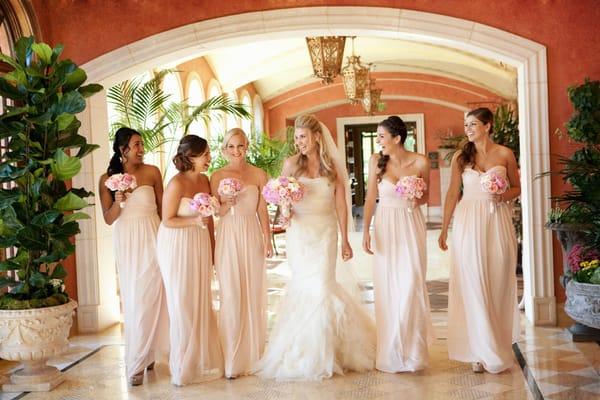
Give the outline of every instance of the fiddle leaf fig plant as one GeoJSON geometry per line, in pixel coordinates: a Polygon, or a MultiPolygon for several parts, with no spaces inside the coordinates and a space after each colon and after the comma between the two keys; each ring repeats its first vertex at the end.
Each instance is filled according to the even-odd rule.
{"type": "Polygon", "coordinates": [[[71,61],[59,59],[63,49],[62,44],[53,48],[44,43],[35,43],[32,37],[20,38],[15,45],[15,58],[0,53],[0,61],[9,65],[12,70],[0,77],[0,94],[8,103],[0,116],[0,249],[9,256],[0,262],[0,287],[8,291],[0,296],[0,309],[21,309],[47,307],[67,303],[69,299],[64,287],[66,272],[62,262],[75,251],[71,239],[80,232],[78,220],[90,217],[80,210],[88,206],[86,198],[94,195],[83,188],[72,188],[69,181],[81,171],[81,160],[99,146],[87,143],[86,138],[78,133],[81,124],[76,115],[86,108],[86,98],[103,89],[99,84],[83,85],[87,78],[86,73],[71,61]]]}

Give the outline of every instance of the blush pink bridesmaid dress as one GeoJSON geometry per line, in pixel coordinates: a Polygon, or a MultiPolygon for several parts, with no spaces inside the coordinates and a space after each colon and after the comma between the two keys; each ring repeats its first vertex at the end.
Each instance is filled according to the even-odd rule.
{"type": "Polygon", "coordinates": [[[266,277],[263,236],[257,214],[257,206],[259,202],[259,188],[255,185],[246,185],[237,197],[234,214],[230,211],[218,221],[215,255],[215,266],[219,282],[220,294],[219,327],[224,356],[225,377],[233,377],[250,374],[252,366],[262,357],[266,339],[266,277]]]}
{"type": "MultiPolygon", "coordinates": [[[[212,252],[209,234],[209,230],[200,226],[192,226],[181,228],[170,228],[161,223],[158,233],[157,246],[158,258],[165,285],[170,321],[170,360],[171,382],[175,385],[180,386],[192,383],[199,383],[221,377],[223,362],[217,327],[217,320],[213,305],[211,286],[213,274],[212,252]]],[[[194,216],[198,214],[189,208],[189,198],[181,198],[177,215],[181,217],[194,216]]]]}
{"type": "MultiPolygon", "coordinates": [[[[508,203],[492,204],[488,194],[482,190],[480,182],[481,173],[471,168],[465,168],[462,174],[463,186],[463,197],[458,204],[454,216],[451,247],[453,260],[450,273],[448,329],[448,349],[450,358],[462,362],[480,362],[488,372],[498,373],[510,367],[513,363],[512,344],[519,339],[519,315],[517,305],[516,275],[517,245],[512,219],[512,209],[508,203]]],[[[491,170],[506,177],[507,172],[504,166],[494,166],[491,170]]]]}
{"type": "Polygon", "coordinates": [[[375,262],[373,271],[377,333],[377,345],[376,368],[381,371],[393,373],[420,370],[428,366],[428,347],[432,341],[432,326],[426,284],[427,259],[426,254],[426,227],[424,217],[419,207],[412,207],[408,201],[397,196],[395,192],[395,184],[384,178],[378,183],[379,201],[375,215],[374,236],[374,245],[375,262]]]}

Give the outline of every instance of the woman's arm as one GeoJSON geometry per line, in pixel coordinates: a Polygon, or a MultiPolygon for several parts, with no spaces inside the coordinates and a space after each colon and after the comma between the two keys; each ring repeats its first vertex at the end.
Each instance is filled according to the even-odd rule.
{"type": "Polygon", "coordinates": [[[227,214],[231,207],[234,203],[234,199],[229,199],[218,194],[218,189],[220,182],[223,178],[221,170],[216,170],[218,171],[214,171],[210,178],[210,184],[211,192],[215,194],[215,196],[219,199],[220,205],[218,216],[222,217],[227,214]]]}
{"type": "Polygon", "coordinates": [[[162,176],[159,169],[153,166],[152,167],[152,172],[154,184],[153,186],[155,194],[156,201],[159,218],[162,218],[162,203],[164,191],[163,187],[162,176]]]}
{"type": "Polygon", "coordinates": [[[116,221],[120,215],[121,211],[120,203],[125,201],[125,197],[123,193],[119,191],[115,192],[115,199],[113,200],[109,189],[105,185],[105,183],[108,178],[109,177],[105,174],[100,177],[98,193],[100,194],[100,201],[103,213],[103,217],[105,221],[108,225],[112,225],[116,221]]]}
{"type": "Polygon", "coordinates": [[[369,170],[367,186],[367,194],[364,206],[363,244],[363,249],[369,254],[373,254],[371,247],[370,228],[372,218],[375,210],[376,200],[378,195],[377,176],[378,169],[377,165],[380,155],[376,153],[371,155],[369,163],[369,170]]]}
{"type": "Polygon", "coordinates": [[[262,195],[261,196],[262,189],[267,182],[267,176],[265,172],[259,169],[260,178],[259,179],[259,200],[257,206],[257,213],[263,235],[263,239],[265,251],[265,256],[270,258],[273,254],[273,249],[271,231],[268,212],[266,202],[262,195]]]}
{"type": "Polygon", "coordinates": [[[348,233],[348,212],[350,212],[347,207],[346,200],[346,193],[345,184],[340,176],[338,174],[335,184],[335,202],[336,212],[342,240],[342,257],[345,262],[354,256],[349,242],[348,233]]]}
{"type": "Polygon", "coordinates": [[[458,162],[459,150],[454,155],[451,162],[451,178],[444,205],[442,227],[438,242],[440,249],[445,251],[448,247],[446,242],[448,229],[455,208],[459,198],[461,182],[461,171],[458,162]]]}
{"type": "Polygon", "coordinates": [[[418,165],[419,171],[421,178],[425,181],[426,185],[426,189],[424,192],[422,197],[416,201],[417,205],[427,204],[430,191],[429,192],[430,174],[430,163],[427,157],[421,156],[419,158],[418,165]]]}
{"type": "Polygon", "coordinates": [[[503,146],[503,155],[506,160],[507,164],[507,173],[510,187],[504,194],[498,195],[496,200],[500,202],[506,201],[510,201],[520,196],[521,192],[519,174],[518,169],[518,165],[514,154],[511,149],[503,146]]]}
{"type": "Polygon", "coordinates": [[[162,204],[162,221],[164,225],[170,228],[181,228],[198,225],[202,223],[200,217],[180,217],[176,215],[179,208],[180,202],[183,196],[184,190],[182,183],[178,180],[176,175],[169,183],[164,193],[162,204]]]}

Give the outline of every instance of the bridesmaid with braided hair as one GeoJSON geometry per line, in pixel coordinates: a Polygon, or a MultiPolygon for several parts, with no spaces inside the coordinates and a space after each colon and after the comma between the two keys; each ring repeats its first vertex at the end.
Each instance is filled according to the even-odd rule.
{"type": "Polygon", "coordinates": [[[426,189],[420,199],[401,198],[396,192],[396,184],[402,177],[419,177],[428,185],[430,168],[428,159],[423,155],[404,149],[407,132],[404,122],[398,116],[392,116],[378,124],[376,141],[381,148],[381,152],[372,155],[370,161],[367,194],[364,210],[363,248],[369,254],[375,254],[373,276],[374,282],[377,335],[376,369],[391,373],[422,370],[428,363],[428,347],[432,339],[432,331],[426,285],[426,229],[425,220],[419,206],[427,203],[428,193],[426,189]],[[370,224],[375,213],[374,244],[371,243],[370,224]],[[376,198],[380,200],[375,212],[376,198]]]}
{"type": "Polygon", "coordinates": [[[99,184],[99,194],[105,222],[114,226],[113,236],[115,252],[115,260],[118,273],[122,306],[124,316],[126,373],[129,383],[134,386],[143,384],[144,370],[152,370],[156,358],[164,359],[168,358],[168,328],[169,324],[164,287],[157,260],[156,249],[156,239],[160,218],[161,202],[163,193],[162,178],[159,169],[143,162],[144,150],[142,138],[138,132],[132,129],[123,127],[116,132],[113,148],[114,154],[110,161],[107,173],[101,176],[99,184]],[[127,194],[120,191],[111,192],[104,184],[111,175],[125,173],[136,177],[137,188],[127,194]]]}

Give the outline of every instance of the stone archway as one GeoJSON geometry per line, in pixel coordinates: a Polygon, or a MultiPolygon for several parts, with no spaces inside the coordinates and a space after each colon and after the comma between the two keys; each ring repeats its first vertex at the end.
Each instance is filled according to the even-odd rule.
{"type": "MultiPolygon", "coordinates": [[[[522,37],[475,22],[441,15],[394,8],[372,7],[303,7],[241,14],[208,20],[184,26],[149,37],[107,53],[83,65],[91,81],[100,83],[107,87],[157,65],[187,60],[223,46],[277,38],[328,35],[360,35],[408,40],[440,44],[482,55],[515,66],[518,71],[519,128],[520,132],[523,217],[523,261],[527,319],[537,325],[556,324],[556,316],[551,233],[544,228],[545,217],[550,206],[550,178],[534,180],[535,176],[550,169],[546,51],[544,46],[522,37]]],[[[110,229],[104,223],[98,206],[90,219],[82,224],[82,232],[77,239],[77,251],[79,307],[78,313],[79,329],[83,332],[97,331],[118,320],[118,306],[114,295],[116,286],[110,229]]],[[[83,172],[75,180],[75,184],[90,188],[96,186],[99,175],[104,172],[109,157],[107,112],[105,94],[99,94],[89,99],[89,107],[81,116],[83,130],[91,141],[103,147],[84,160],[83,172]]]]}

